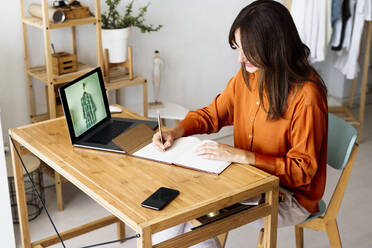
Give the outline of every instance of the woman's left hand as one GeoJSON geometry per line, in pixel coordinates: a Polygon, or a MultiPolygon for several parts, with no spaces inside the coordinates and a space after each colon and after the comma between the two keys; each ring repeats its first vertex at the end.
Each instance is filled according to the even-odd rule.
{"type": "Polygon", "coordinates": [[[226,144],[219,143],[214,141],[206,141],[200,146],[195,151],[197,155],[203,158],[208,159],[219,160],[247,164],[254,164],[254,153],[241,149],[235,148],[226,144]]]}

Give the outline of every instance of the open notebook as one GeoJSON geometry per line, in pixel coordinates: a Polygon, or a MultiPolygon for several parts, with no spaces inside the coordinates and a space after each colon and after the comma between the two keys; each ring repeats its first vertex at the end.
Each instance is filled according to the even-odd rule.
{"type": "Polygon", "coordinates": [[[221,161],[204,159],[199,157],[195,153],[196,148],[204,142],[195,137],[189,136],[191,137],[184,137],[177,139],[171,147],[164,152],[158,151],[154,145],[150,143],[139,150],[132,154],[135,156],[145,158],[152,160],[163,162],[201,171],[210,173],[219,174],[229,166],[230,162],[221,161]]]}
{"type": "Polygon", "coordinates": [[[159,151],[152,143],[152,137],[155,132],[151,128],[144,124],[140,124],[135,127],[125,132],[114,139],[113,142],[122,149],[129,154],[139,157],[155,161],[163,162],[210,173],[219,174],[229,166],[230,162],[221,161],[204,159],[196,155],[195,152],[196,148],[204,142],[194,136],[178,138],[171,147],[164,152],[159,151]]]}

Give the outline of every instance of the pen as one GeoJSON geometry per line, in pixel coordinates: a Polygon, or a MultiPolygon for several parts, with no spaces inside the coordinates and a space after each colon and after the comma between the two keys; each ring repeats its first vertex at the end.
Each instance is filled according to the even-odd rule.
{"type": "Polygon", "coordinates": [[[162,144],[164,144],[162,136],[161,123],[160,112],[161,111],[157,110],[157,117],[159,130],[160,136],[160,140],[162,144]]]}

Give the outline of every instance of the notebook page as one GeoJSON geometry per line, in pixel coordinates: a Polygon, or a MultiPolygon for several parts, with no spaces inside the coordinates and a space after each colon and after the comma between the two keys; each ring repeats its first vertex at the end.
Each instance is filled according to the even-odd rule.
{"type": "Polygon", "coordinates": [[[174,163],[174,161],[185,153],[190,151],[195,146],[200,143],[199,139],[195,137],[183,137],[176,140],[175,141],[172,146],[165,151],[164,152],[160,151],[151,143],[141,149],[133,154],[135,156],[146,158],[153,160],[160,161],[168,163],[174,163]]]}
{"type": "Polygon", "coordinates": [[[162,152],[158,151],[154,144],[152,142],[147,145],[133,154],[135,156],[163,162],[168,163],[172,163],[172,159],[174,155],[171,151],[173,147],[172,147],[165,152],[162,152]]]}
{"type": "Polygon", "coordinates": [[[230,162],[215,160],[205,159],[198,156],[197,156],[195,151],[197,147],[201,145],[202,141],[199,140],[197,143],[193,143],[194,147],[189,147],[188,152],[183,153],[182,155],[176,158],[174,162],[175,164],[198,170],[212,173],[219,174],[226,168],[230,165],[230,162]]]}
{"type": "Polygon", "coordinates": [[[207,172],[211,173],[220,174],[225,168],[229,166],[230,162],[221,161],[215,160],[204,159],[196,155],[195,151],[197,147],[201,145],[202,141],[195,137],[190,136],[188,137],[184,137],[177,139],[171,147],[164,152],[157,150],[155,146],[151,143],[141,149],[133,154],[135,156],[141,157],[161,162],[170,163],[184,167],[207,172]]]}

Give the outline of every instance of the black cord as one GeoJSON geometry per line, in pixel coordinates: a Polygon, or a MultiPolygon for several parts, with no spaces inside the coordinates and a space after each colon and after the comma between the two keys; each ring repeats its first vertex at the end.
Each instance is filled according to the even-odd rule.
{"type": "MultiPolygon", "coordinates": [[[[16,147],[12,138],[11,136],[10,139],[15,150],[28,177],[31,182],[33,189],[36,193],[39,200],[42,204],[43,208],[44,208],[49,219],[61,243],[64,248],[66,248],[66,247],[54,223],[51,217],[50,216],[48,211],[43,200],[41,198],[38,191],[37,190],[33,180],[28,171],[16,147]]],[[[118,242],[126,241],[132,239],[141,237],[140,236],[140,234],[136,234],[136,235],[126,238],[118,240],[110,241],[96,244],[82,247],[80,248],[88,248],[105,245],[118,242]]]]}
{"type": "Polygon", "coordinates": [[[16,147],[12,138],[11,136],[10,139],[15,150],[19,158],[24,169],[25,170],[28,177],[31,182],[33,189],[36,193],[39,200],[42,204],[43,208],[44,208],[49,219],[60,241],[63,247],[65,248],[65,244],[64,244],[62,239],[53,221],[50,216],[45,204],[41,198],[41,197],[35,186],[34,182],[29,173],[16,147]]]}
{"type": "Polygon", "coordinates": [[[136,235],[126,238],[123,239],[110,241],[96,244],[82,247],[80,248],[88,248],[100,246],[109,244],[118,242],[125,241],[136,238],[139,238],[140,236],[140,234],[136,234],[136,235]]]}

